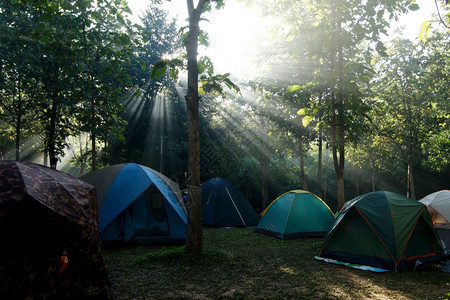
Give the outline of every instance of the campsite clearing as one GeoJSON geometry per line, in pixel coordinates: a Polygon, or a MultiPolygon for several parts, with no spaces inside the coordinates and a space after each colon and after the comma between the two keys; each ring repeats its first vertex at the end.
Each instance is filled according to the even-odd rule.
{"type": "Polygon", "coordinates": [[[331,264],[315,260],[314,256],[318,254],[322,245],[323,238],[309,238],[285,240],[275,239],[269,236],[254,233],[253,228],[240,229],[204,229],[204,253],[199,257],[188,258],[183,254],[184,246],[133,246],[122,248],[104,250],[104,258],[112,285],[115,299],[450,299],[450,273],[433,270],[374,273],[331,264]]]}

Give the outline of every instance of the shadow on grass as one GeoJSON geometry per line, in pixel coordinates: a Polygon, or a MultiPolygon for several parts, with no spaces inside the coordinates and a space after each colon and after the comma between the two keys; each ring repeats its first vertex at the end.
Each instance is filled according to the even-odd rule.
{"type": "Polygon", "coordinates": [[[450,273],[426,271],[422,272],[406,272],[377,274],[325,263],[314,259],[320,250],[322,239],[316,238],[282,240],[256,233],[251,229],[234,229],[230,230],[204,229],[204,252],[195,256],[185,254],[183,246],[147,246],[129,247],[105,251],[105,261],[113,287],[116,299],[438,299],[446,296],[449,291],[450,273]]]}

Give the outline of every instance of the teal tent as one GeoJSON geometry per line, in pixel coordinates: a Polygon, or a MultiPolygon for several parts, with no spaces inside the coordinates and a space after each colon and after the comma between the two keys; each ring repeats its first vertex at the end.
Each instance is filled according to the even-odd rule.
{"type": "Polygon", "coordinates": [[[314,194],[303,190],[293,190],[281,195],[270,204],[262,214],[262,217],[255,231],[277,237],[282,239],[299,237],[304,236],[325,236],[328,231],[335,220],[334,215],[326,203],[314,194]]]}
{"type": "Polygon", "coordinates": [[[362,195],[345,203],[336,220],[325,239],[319,256],[343,262],[370,266],[390,270],[396,270],[402,266],[413,267],[417,261],[422,262],[439,261],[445,257],[443,249],[436,232],[433,227],[429,214],[425,206],[421,203],[401,195],[384,191],[378,191],[362,195]]]}
{"type": "Polygon", "coordinates": [[[97,199],[99,210],[99,226],[101,237],[103,242],[114,241],[137,243],[151,243],[184,241],[186,237],[187,218],[186,211],[178,185],[160,173],[147,167],[137,164],[129,163],[115,165],[86,174],[81,179],[95,186],[97,190],[97,199]]]}
{"type": "Polygon", "coordinates": [[[260,217],[242,193],[241,193],[229,182],[222,178],[214,178],[207,181],[201,185],[202,211],[202,223],[204,226],[217,227],[238,227],[255,226],[258,224],[260,217]]]}

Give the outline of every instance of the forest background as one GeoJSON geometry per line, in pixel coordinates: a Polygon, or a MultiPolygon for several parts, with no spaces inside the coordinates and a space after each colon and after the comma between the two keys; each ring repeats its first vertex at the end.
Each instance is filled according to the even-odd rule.
{"type": "MultiPolygon", "coordinates": [[[[335,2],[282,0],[274,7],[267,1],[246,1],[258,8],[262,15],[273,18],[266,25],[266,34],[253,50],[252,62],[257,66],[257,76],[235,77],[229,74],[216,74],[206,47],[199,59],[200,83],[200,157],[202,182],[214,177],[222,177],[232,182],[259,211],[281,194],[292,189],[307,189],[322,197],[335,212],[340,171],[346,200],[373,190],[389,190],[418,199],[434,191],[449,188],[450,162],[450,73],[449,4],[438,2],[439,14],[424,26],[419,39],[380,38],[387,30],[390,21],[409,11],[420,9],[413,1],[386,12],[371,1],[346,1],[341,32],[335,35],[328,22],[336,12],[327,15],[324,3],[335,2]],[[342,125],[342,148],[336,150],[337,126],[342,125]],[[346,57],[342,67],[330,72],[330,65],[338,64],[340,57],[346,57]],[[344,101],[340,106],[333,102],[336,89],[344,101]]],[[[38,1],[10,0],[0,2],[0,159],[26,160],[52,166],[75,176],[113,164],[131,162],[146,165],[164,174],[185,188],[187,181],[187,121],[185,97],[187,88],[183,44],[187,28],[174,20],[158,1],[152,1],[138,22],[134,22],[126,2],[121,0],[44,0],[38,1]],[[152,69],[162,62],[172,62],[163,76],[152,76],[152,69]]],[[[200,31],[199,42],[207,47],[210,40],[206,31],[200,31]]],[[[229,66],[240,62],[229,60],[229,66]]]]}

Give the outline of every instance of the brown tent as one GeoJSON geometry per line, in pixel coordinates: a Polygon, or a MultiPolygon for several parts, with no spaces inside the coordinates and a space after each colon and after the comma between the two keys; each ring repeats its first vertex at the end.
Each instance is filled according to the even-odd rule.
{"type": "Polygon", "coordinates": [[[95,187],[65,173],[32,163],[9,161],[2,161],[0,165],[0,234],[2,242],[0,249],[0,295],[6,299],[106,299],[110,297],[109,284],[101,251],[101,245],[98,228],[95,187]]]}

